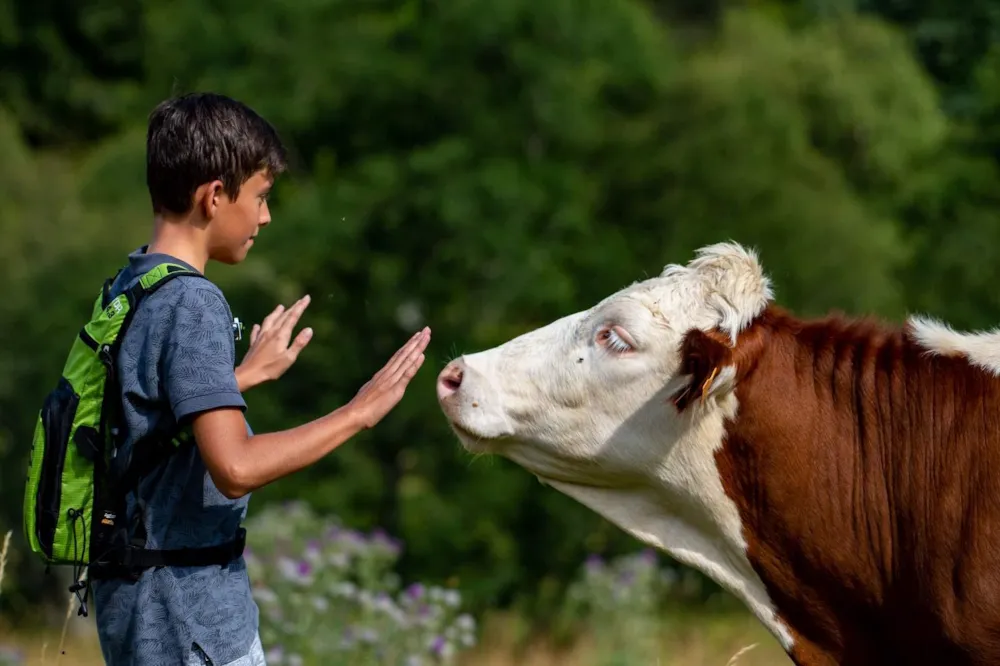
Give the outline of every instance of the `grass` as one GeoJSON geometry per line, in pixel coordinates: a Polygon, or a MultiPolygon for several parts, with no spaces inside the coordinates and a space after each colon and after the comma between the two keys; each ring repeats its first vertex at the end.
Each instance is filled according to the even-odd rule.
{"type": "MultiPolygon", "coordinates": [[[[791,663],[774,638],[747,612],[700,613],[661,618],[657,630],[659,653],[655,666],[779,666],[791,663]]],[[[520,639],[527,627],[515,616],[499,612],[489,615],[483,622],[478,646],[462,655],[456,666],[551,666],[566,664],[577,666],[595,666],[593,642],[585,635],[567,647],[558,647],[546,640],[536,640],[526,643],[520,639]]],[[[104,664],[97,638],[93,618],[76,617],[75,597],[70,596],[65,619],[61,627],[51,627],[14,634],[0,624],[0,648],[19,650],[24,657],[24,666],[58,666],[62,664],[77,666],[100,666],[104,664]]],[[[2,593],[3,577],[11,536],[8,531],[0,551],[0,597],[2,593]]]]}
{"type": "MultiPolygon", "coordinates": [[[[659,638],[661,646],[659,661],[648,666],[790,666],[791,662],[775,639],[748,613],[700,614],[695,615],[664,618],[659,638]],[[749,646],[754,647],[741,653],[749,646]]],[[[552,666],[560,665],[593,666],[591,641],[584,637],[567,649],[559,650],[543,641],[535,642],[522,649],[517,648],[516,631],[517,622],[508,616],[498,614],[484,622],[481,644],[460,662],[462,666],[552,666]]]]}
{"type": "MultiPolygon", "coordinates": [[[[680,618],[665,618],[660,638],[663,646],[660,662],[649,666],[783,666],[791,663],[778,644],[750,614],[727,613],[723,614],[701,614],[680,618]],[[753,644],[757,645],[731,661],[741,650],[753,644]]],[[[545,641],[535,641],[525,646],[519,646],[520,622],[509,615],[496,613],[484,622],[480,646],[466,653],[457,666],[551,666],[571,664],[575,666],[592,666],[590,642],[584,637],[568,648],[559,649],[545,641]]],[[[68,634],[62,651],[58,650],[61,628],[29,632],[12,635],[0,630],[0,644],[21,649],[26,657],[25,666],[45,666],[60,664],[78,666],[104,666],[92,621],[74,617],[69,621],[87,624],[85,631],[68,634]]]]}

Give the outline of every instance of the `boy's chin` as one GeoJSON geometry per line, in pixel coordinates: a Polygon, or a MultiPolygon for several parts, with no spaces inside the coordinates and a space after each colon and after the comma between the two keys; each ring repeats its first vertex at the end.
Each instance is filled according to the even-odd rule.
{"type": "Polygon", "coordinates": [[[232,248],[220,249],[212,253],[209,258],[212,260],[222,264],[233,265],[240,263],[245,260],[252,245],[252,241],[238,248],[232,248]]]}

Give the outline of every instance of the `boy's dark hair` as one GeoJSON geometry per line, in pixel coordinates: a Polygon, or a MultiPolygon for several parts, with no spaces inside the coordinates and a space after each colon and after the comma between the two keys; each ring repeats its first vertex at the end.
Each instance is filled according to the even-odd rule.
{"type": "Polygon", "coordinates": [[[265,168],[274,178],[288,168],[286,151],[274,127],[243,103],[219,94],[209,93],[192,93],[161,102],[150,114],[147,136],[147,184],[155,215],[164,212],[183,214],[191,210],[193,194],[200,185],[217,179],[223,181],[225,193],[233,200],[237,197],[241,187],[255,172],[265,168]]]}

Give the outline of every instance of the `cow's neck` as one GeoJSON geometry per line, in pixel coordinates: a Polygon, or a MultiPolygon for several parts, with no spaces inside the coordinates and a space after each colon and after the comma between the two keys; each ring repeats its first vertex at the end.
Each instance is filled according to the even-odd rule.
{"type": "MultiPolygon", "coordinates": [[[[884,500],[884,486],[871,474],[864,488],[854,486],[862,477],[849,481],[846,500],[844,486],[856,449],[843,450],[857,442],[851,438],[841,439],[829,431],[822,412],[831,405],[805,404],[797,397],[814,392],[814,386],[773,385],[773,377],[837,383],[833,374],[825,378],[797,365],[806,362],[776,340],[766,343],[753,371],[742,376],[737,391],[719,400],[713,409],[698,409],[692,416],[693,427],[666,452],[662,463],[642,485],[626,488],[589,487],[550,481],[551,485],[600,514],[640,540],[661,549],[680,562],[697,569],[745,603],[799,665],[826,666],[845,654],[841,635],[857,622],[851,603],[844,604],[844,589],[867,602],[881,594],[872,584],[882,579],[879,567],[884,554],[877,548],[880,525],[860,520],[881,514],[865,511],[866,502],[884,500]],[[875,531],[858,535],[858,528],[875,531]]],[[[872,456],[879,444],[871,440],[872,456]]],[[[870,470],[881,461],[870,460],[870,470]]]]}
{"type": "Polygon", "coordinates": [[[714,461],[724,443],[727,420],[736,416],[738,405],[735,396],[729,396],[717,409],[702,415],[694,427],[668,449],[660,465],[642,482],[627,488],[601,487],[572,484],[546,479],[547,483],[598,513],[638,539],[667,553],[678,561],[699,571],[741,600],[789,652],[793,648],[793,637],[787,626],[776,613],[766,587],[746,556],[747,546],[738,505],[728,495],[714,461]]]}
{"type": "Polygon", "coordinates": [[[790,652],[799,664],[868,663],[869,612],[885,603],[884,583],[890,575],[895,524],[888,510],[893,483],[886,475],[894,468],[892,442],[884,440],[885,426],[900,416],[892,411],[909,402],[903,395],[893,404],[873,390],[872,380],[878,348],[902,346],[900,334],[864,324],[855,326],[817,323],[814,329],[772,311],[761,321],[767,341],[737,388],[738,414],[727,422],[725,440],[714,460],[727,495],[737,505],[747,547],[746,556],[794,642],[790,652]]]}

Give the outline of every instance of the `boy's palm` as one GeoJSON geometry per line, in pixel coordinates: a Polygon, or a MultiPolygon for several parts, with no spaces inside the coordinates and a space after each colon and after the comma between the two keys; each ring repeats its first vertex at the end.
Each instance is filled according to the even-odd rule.
{"type": "Polygon", "coordinates": [[[310,301],[310,297],[306,295],[286,310],[282,305],[277,306],[259,325],[255,324],[251,331],[248,350],[240,366],[240,371],[249,373],[259,382],[275,380],[282,376],[297,359],[299,354],[312,338],[312,330],[308,328],[304,329],[292,341],[292,332],[310,301]]]}
{"type": "Polygon", "coordinates": [[[348,405],[355,412],[362,426],[366,428],[374,427],[401,399],[410,381],[424,362],[424,352],[430,340],[430,330],[426,327],[418,332],[391,357],[384,367],[380,370],[361,388],[348,405]]]}

